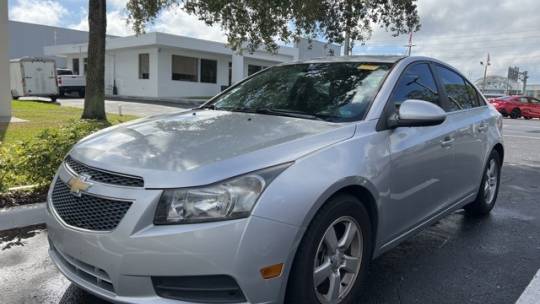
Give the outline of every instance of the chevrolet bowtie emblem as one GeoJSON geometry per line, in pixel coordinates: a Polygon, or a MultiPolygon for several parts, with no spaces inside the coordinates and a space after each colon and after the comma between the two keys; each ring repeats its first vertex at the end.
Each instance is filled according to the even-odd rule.
{"type": "Polygon", "coordinates": [[[87,182],[90,178],[90,176],[84,175],[80,175],[80,176],[69,178],[71,179],[67,182],[70,188],[70,192],[75,195],[79,197],[81,196],[81,191],[86,191],[94,184],[87,182]]]}

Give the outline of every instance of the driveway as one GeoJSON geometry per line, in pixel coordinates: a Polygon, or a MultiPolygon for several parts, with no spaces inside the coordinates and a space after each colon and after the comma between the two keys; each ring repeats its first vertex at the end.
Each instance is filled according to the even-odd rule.
{"type": "MultiPolygon", "coordinates": [[[[105,108],[107,113],[119,114],[120,113],[127,115],[133,115],[142,117],[160,114],[174,113],[175,112],[182,111],[193,108],[194,105],[171,103],[173,102],[145,101],[133,101],[111,100],[105,100],[105,108]]],[[[65,98],[56,100],[63,106],[68,106],[72,107],[83,108],[84,104],[84,99],[78,98],[65,98]]]]}
{"type": "MultiPolygon", "coordinates": [[[[365,288],[365,293],[357,302],[366,304],[390,303],[514,303],[540,267],[540,205],[537,200],[540,195],[540,120],[505,120],[506,156],[498,202],[490,217],[482,219],[469,218],[459,211],[378,258],[373,263],[365,288]]],[[[41,230],[37,235],[28,237],[9,249],[0,251],[0,294],[4,304],[35,303],[57,303],[68,286],[67,280],[58,274],[47,258],[46,231],[41,230]]],[[[0,242],[0,250],[8,242],[0,242]]]]}

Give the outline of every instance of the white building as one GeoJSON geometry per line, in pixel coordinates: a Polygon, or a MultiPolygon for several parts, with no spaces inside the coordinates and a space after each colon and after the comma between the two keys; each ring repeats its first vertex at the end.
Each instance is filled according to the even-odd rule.
{"type": "MultiPolygon", "coordinates": [[[[251,53],[244,51],[242,55],[237,55],[223,43],[167,34],[161,33],[149,33],[144,35],[107,39],[106,48],[106,72],[105,80],[106,94],[154,99],[170,99],[190,97],[213,96],[228,86],[259,70],[279,63],[322,56],[339,55],[340,47],[315,41],[309,46],[304,40],[292,47],[280,47],[276,54],[261,50],[251,53]]],[[[45,47],[44,55],[65,57],[67,66],[82,75],[86,69],[87,43],[49,46],[45,47]]]]}

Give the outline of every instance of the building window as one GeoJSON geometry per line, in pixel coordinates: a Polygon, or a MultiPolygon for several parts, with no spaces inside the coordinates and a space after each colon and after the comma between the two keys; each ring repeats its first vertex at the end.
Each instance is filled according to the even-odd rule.
{"type": "Polygon", "coordinates": [[[209,83],[217,83],[217,61],[213,60],[203,59],[202,58],[200,62],[201,64],[201,75],[200,82],[209,83]]]}
{"type": "Polygon", "coordinates": [[[86,75],[88,63],[88,58],[84,58],[83,61],[84,70],[84,74],[86,75]]]}
{"type": "Polygon", "coordinates": [[[198,80],[198,59],[196,58],[174,55],[172,55],[172,80],[188,81],[197,82],[198,80]]]}
{"type": "Polygon", "coordinates": [[[139,54],[139,79],[149,79],[149,54],[147,53],[142,53],[144,54],[139,54]]]}
{"type": "Polygon", "coordinates": [[[80,74],[79,59],[80,58],[73,58],[72,61],[72,70],[74,75],[78,75],[80,74]]]}
{"type": "Polygon", "coordinates": [[[248,76],[249,76],[258,72],[261,70],[266,68],[265,66],[255,65],[248,65],[248,76]]]}

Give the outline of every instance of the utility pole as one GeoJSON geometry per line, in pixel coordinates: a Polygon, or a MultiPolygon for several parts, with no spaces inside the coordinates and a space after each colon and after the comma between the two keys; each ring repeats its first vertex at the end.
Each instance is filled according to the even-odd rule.
{"type": "Polygon", "coordinates": [[[520,73],[521,79],[523,83],[523,87],[522,92],[523,95],[526,95],[526,91],[527,81],[529,77],[528,75],[528,71],[523,71],[525,72],[520,73]]]}
{"type": "Polygon", "coordinates": [[[410,58],[412,51],[412,47],[416,46],[417,45],[413,44],[413,32],[411,31],[409,35],[409,40],[407,45],[404,46],[407,47],[408,47],[408,55],[410,58]]]}
{"type": "Polygon", "coordinates": [[[489,66],[491,65],[490,60],[490,55],[488,52],[487,57],[487,59],[485,65],[483,61],[480,62],[481,65],[484,66],[483,84],[482,89],[482,93],[485,93],[486,89],[487,71],[489,66]]]}

